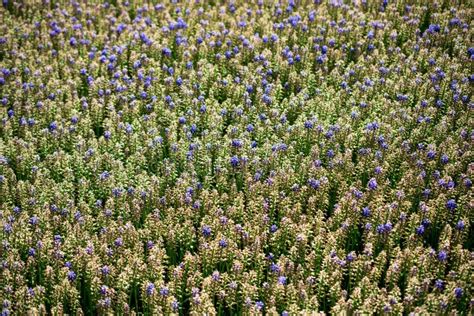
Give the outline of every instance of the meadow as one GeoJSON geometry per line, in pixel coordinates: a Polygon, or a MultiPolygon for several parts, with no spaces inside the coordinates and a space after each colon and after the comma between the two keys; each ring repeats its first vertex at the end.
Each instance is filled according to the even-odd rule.
{"type": "Polygon", "coordinates": [[[474,314],[474,199],[472,180],[474,174],[473,31],[474,6],[469,1],[427,0],[355,0],[155,1],[3,0],[0,13],[0,315],[314,315],[318,313],[336,315],[470,315],[474,314]]]}

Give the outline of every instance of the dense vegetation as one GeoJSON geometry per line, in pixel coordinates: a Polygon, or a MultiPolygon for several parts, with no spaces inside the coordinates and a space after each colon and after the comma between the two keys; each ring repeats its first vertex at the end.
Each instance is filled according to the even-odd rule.
{"type": "Polygon", "coordinates": [[[468,1],[268,1],[130,1],[4,1],[0,11],[0,260],[0,294],[2,315],[49,314],[146,314],[291,315],[321,312],[336,314],[473,313],[474,237],[473,160],[474,123],[472,93],[474,55],[472,21],[474,10],[468,1]]]}

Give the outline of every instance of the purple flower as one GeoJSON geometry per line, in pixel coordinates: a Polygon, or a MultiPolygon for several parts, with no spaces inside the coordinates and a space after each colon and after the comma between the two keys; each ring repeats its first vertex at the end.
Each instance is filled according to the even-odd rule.
{"type": "Polygon", "coordinates": [[[169,291],[168,287],[162,287],[160,290],[160,295],[164,297],[168,296],[169,295],[169,291]]]}
{"type": "Polygon", "coordinates": [[[456,229],[461,231],[465,229],[465,222],[463,220],[459,220],[456,225],[456,229]]]}
{"type": "Polygon", "coordinates": [[[367,205],[367,207],[364,207],[362,210],[362,216],[365,217],[369,217],[371,213],[370,209],[367,205]]]}
{"type": "Polygon", "coordinates": [[[179,301],[178,303],[175,299],[171,304],[171,307],[174,312],[176,312],[179,308],[179,301]]]}
{"type": "Polygon", "coordinates": [[[49,130],[52,132],[56,130],[57,128],[57,123],[58,122],[54,121],[52,122],[51,122],[49,126],[49,130]]]}
{"type": "Polygon", "coordinates": [[[438,256],[438,260],[442,262],[445,262],[447,259],[447,255],[446,251],[442,250],[440,252],[439,250],[438,256]]]}
{"type": "Polygon", "coordinates": [[[133,126],[131,124],[127,123],[126,126],[125,130],[127,134],[132,134],[133,132],[133,126]]]}
{"type": "Polygon", "coordinates": [[[286,285],[287,281],[287,277],[283,276],[280,276],[278,279],[278,283],[281,285],[286,285]]]}
{"type": "Polygon", "coordinates": [[[358,200],[360,200],[363,196],[363,192],[360,191],[356,189],[354,189],[353,192],[354,197],[358,200]]]}
{"type": "Polygon", "coordinates": [[[470,188],[472,187],[472,183],[471,179],[467,178],[465,179],[464,180],[464,184],[466,188],[470,188]]]}
{"type": "Polygon", "coordinates": [[[69,281],[72,282],[76,280],[77,276],[75,272],[71,270],[70,270],[67,275],[69,281]]]}
{"type": "Polygon", "coordinates": [[[435,282],[435,287],[440,290],[442,291],[444,288],[444,282],[442,280],[438,279],[435,282]]]}
{"type": "Polygon", "coordinates": [[[230,159],[230,163],[234,168],[238,166],[240,161],[238,157],[239,156],[232,156],[230,159]]]}
{"type": "Polygon", "coordinates": [[[239,148],[241,148],[243,143],[242,140],[238,139],[233,139],[231,143],[232,147],[239,148]]]}
{"type": "Polygon", "coordinates": [[[350,253],[346,256],[346,260],[349,262],[352,262],[355,258],[354,253],[352,252],[350,253]]]}
{"type": "Polygon", "coordinates": [[[146,292],[148,296],[150,296],[154,294],[155,292],[155,285],[152,283],[148,283],[146,288],[146,292]]]}
{"type": "Polygon", "coordinates": [[[375,178],[371,178],[368,183],[368,188],[371,190],[376,190],[377,188],[377,182],[375,178]]]}
{"type": "Polygon", "coordinates": [[[105,180],[109,178],[110,177],[110,173],[107,171],[102,172],[99,176],[100,180],[104,181],[105,180]]]}
{"type": "Polygon", "coordinates": [[[445,154],[444,153],[441,157],[441,161],[443,164],[447,164],[449,161],[449,157],[445,154]]]}
{"type": "Polygon", "coordinates": [[[101,273],[104,275],[108,275],[110,272],[110,268],[106,265],[101,268],[101,273]]]}
{"type": "Polygon", "coordinates": [[[306,129],[312,129],[314,125],[313,122],[308,120],[309,121],[305,121],[304,126],[306,129]]]}
{"type": "Polygon", "coordinates": [[[223,238],[221,239],[220,239],[219,243],[219,247],[222,248],[226,248],[228,245],[227,241],[223,238]]]}
{"type": "Polygon", "coordinates": [[[276,273],[280,272],[280,267],[276,264],[272,263],[271,265],[270,263],[270,271],[274,273],[276,273]]]}
{"type": "Polygon", "coordinates": [[[172,53],[172,51],[168,48],[166,47],[162,49],[162,54],[167,57],[170,57],[172,53]]]}
{"type": "Polygon", "coordinates": [[[315,190],[319,188],[321,184],[320,181],[313,178],[311,178],[308,180],[308,184],[311,188],[315,189],[315,190]]]}
{"type": "Polygon", "coordinates": [[[425,226],[421,225],[417,227],[416,230],[416,234],[421,236],[422,235],[423,235],[425,230],[425,226]]]}
{"type": "Polygon", "coordinates": [[[459,287],[456,287],[454,291],[455,296],[458,300],[459,299],[463,296],[463,289],[459,287]]]}
{"type": "Polygon", "coordinates": [[[207,237],[211,236],[211,233],[212,231],[210,227],[206,225],[205,224],[202,228],[202,230],[201,230],[203,235],[205,236],[203,237],[207,237]]]}
{"type": "Polygon", "coordinates": [[[39,218],[37,216],[33,216],[29,219],[29,223],[34,226],[38,224],[39,222],[39,218]]]}
{"type": "Polygon", "coordinates": [[[449,211],[453,212],[457,207],[457,205],[454,199],[451,199],[446,202],[446,207],[449,211]]]}
{"type": "Polygon", "coordinates": [[[120,238],[118,238],[114,241],[114,245],[117,247],[119,247],[123,245],[123,239],[119,237],[120,238]]]}
{"type": "Polygon", "coordinates": [[[264,307],[264,303],[261,301],[257,301],[256,300],[255,305],[257,309],[257,310],[261,311],[264,307]]]}
{"type": "Polygon", "coordinates": [[[377,233],[380,234],[386,234],[390,233],[393,227],[391,223],[389,222],[385,223],[387,224],[381,224],[377,226],[377,233]]]}
{"type": "Polygon", "coordinates": [[[270,231],[271,233],[275,233],[278,229],[278,226],[274,224],[272,226],[271,224],[270,231]]]}
{"type": "Polygon", "coordinates": [[[216,282],[220,280],[220,275],[219,271],[214,271],[212,274],[212,280],[216,282]]]}

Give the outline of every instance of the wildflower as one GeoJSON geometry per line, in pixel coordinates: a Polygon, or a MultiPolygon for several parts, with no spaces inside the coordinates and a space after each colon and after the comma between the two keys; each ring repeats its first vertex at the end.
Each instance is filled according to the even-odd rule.
{"type": "Polygon", "coordinates": [[[456,225],[456,229],[461,231],[464,230],[465,226],[465,222],[463,220],[459,220],[456,225]]]}
{"type": "Polygon", "coordinates": [[[308,180],[308,184],[311,188],[315,189],[315,190],[319,188],[321,184],[320,181],[313,178],[311,178],[308,180]]]}
{"type": "Polygon", "coordinates": [[[446,202],[446,207],[449,211],[453,212],[457,207],[457,205],[454,199],[451,199],[446,202]]]}
{"type": "Polygon", "coordinates": [[[232,156],[230,159],[230,163],[234,168],[238,166],[239,164],[239,158],[236,156],[232,156]]]}
{"type": "Polygon", "coordinates": [[[52,122],[51,122],[49,126],[49,130],[52,132],[56,130],[57,130],[57,123],[58,122],[54,121],[52,122]]]}
{"type": "Polygon", "coordinates": [[[206,225],[202,227],[202,233],[205,237],[209,237],[211,235],[211,231],[212,232],[210,227],[206,225]]]}
{"type": "Polygon", "coordinates": [[[464,292],[462,288],[458,287],[456,287],[454,291],[455,296],[458,300],[459,299],[463,296],[464,292]]]}
{"type": "Polygon", "coordinates": [[[371,178],[368,183],[368,188],[371,190],[376,190],[377,188],[377,182],[375,178],[371,178]]]}
{"type": "Polygon", "coordinates": [[[256,301],[255,304],[255,306],[259,312],[260,311],[263,310],[264,306],[264,303],[261,301],[256,301]]]}
{"type": "Polygon", "coordinates": [[[425,226],[421,225],[417,227],[416,230],[416,234],[421,236],[422,235],[424,234],[425,230],[425,226]]]}
{"type": "Polygon", "coordinates": [[[286,285],[287,281],[287,277],[283,276],[280,276],[278,279],[278,283],[281,285],[286,285]]]}
{"type": "Polygon", "coordinates": [[[67,275],[69,281],[72,282],[76,280],[77,276],[75,272],[71,270],[70,270],[67,275]]]}
{"type": "Polygon", "coordinates": [[[444,288],[444,282],[442,280],[438,279],[435,282],[435,286],[437,289],[442,291],[444,288]]]}
{"type": "Polygon", "coordinates": [[[222,248],[226,248],[228,245],[227,241],[225,241],[227,240],[223,238],[219,240],[219,247],[222,248]]]}
{"type": "Polygon", "coordinates": [[[152,283],[148,283],[146,287],[146,292],[148,296],[152,296],[155,292],[155,285],[152,283]]]}
{"type": "Polygon", "coordinates": [[[275,233],[278,229],[277,225],[272,225],[270,228],[270,232],[273,233],[275,233]]]}
{"type": "Polygon", "coordinates": [[[446,251],[442,250],[440,252],[439,250],[438,256],[438,260],[442,262],[445,262],[447,259],[447,255],[446,251]]]}

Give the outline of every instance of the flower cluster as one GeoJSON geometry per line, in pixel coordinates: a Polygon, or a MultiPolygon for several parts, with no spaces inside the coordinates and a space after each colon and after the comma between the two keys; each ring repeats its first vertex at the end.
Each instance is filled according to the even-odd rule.
{"type": "Polygon", "coordinates": [[[474,173],[474,125],[472,93],[474,55],[472,21],[474,10],[467,1],[421,1],[298,1],[123,1],[3,1],[0,12],[0,293],[2,314],[45,314],[248,315],[293,315],[319,312],[335,314],[415,314],[473,313],[474,223],[472,178],[474,173]]]}

